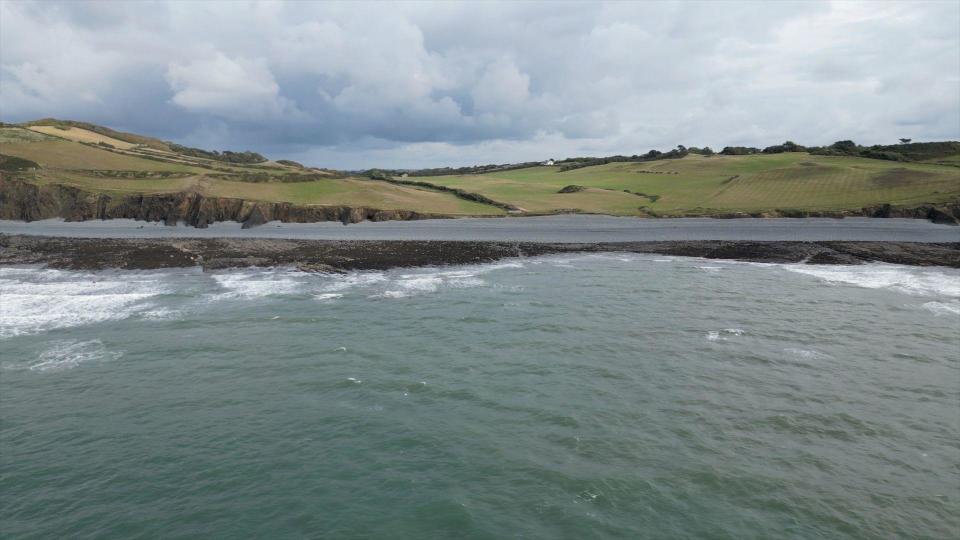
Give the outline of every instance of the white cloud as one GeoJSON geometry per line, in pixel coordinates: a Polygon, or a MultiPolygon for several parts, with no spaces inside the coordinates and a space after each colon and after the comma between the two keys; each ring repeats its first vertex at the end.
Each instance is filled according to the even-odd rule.
{"type": "Polygon", "coordinates": [[[506,57],[502,57],[487,65],[483,73],[473,88],[471,93],[475,110],[483,112],[500,112],[507,113],[516,111],[524,105],[529,97],[530,76],[519,71],[512,59],[506,57]]]}
{"type": "Polygon", "coordinates": [[[417,166],[536,159],[573,154],[640,152],[677,145],[774,144],[788,138],[806,144],[820,144],[844,137],[871,144],[909,137],[919,140],[960,138],[960,4],[953,2],[718,3],[714,2],[580,3],[410,3],[192,2],[188,3],[0,2],[0,113],[6,121],[53,115],[105,123],[172,139],[332,160],[317,165],[417,166]]]}
{"type": "Polygon", "coordinates": [[[280,96],[280,88],[265,61],[240,58],[230,58],[218,51],[208,58],[191,61],[183,64],[171,62],[165,75],[174,93],[171,99],[173,103],[191,111],[208,113],[228,119],[241,120],[269,120],[299,113],[292,103],[280,96]]]}

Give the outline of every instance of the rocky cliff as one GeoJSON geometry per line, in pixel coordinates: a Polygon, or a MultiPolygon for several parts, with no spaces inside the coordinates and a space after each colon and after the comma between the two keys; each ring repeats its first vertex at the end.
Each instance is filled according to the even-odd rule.
{"type": "Polygon", "coordinates": [[[75,187],[60,184],[38,185],[0,175],[0,219],[31,221],[58,217],[70,221],[123,218],[164,223],[171,225],[181,222],[202,229],[215,222],[226,221],[240,222],[246,228],[272,221],[302,223],[326,221],[339,221],[345,224],[363,221],[410,220],[448,217],[442,215],[421,213],[405,210],[384,210],[361,207],[333,206],[311,206],[227,198],[207,197],[198,193],[174,193],[131,195],[113,195],[87,192],[75,187]]]}
{"type": "MultiPolygon", "coordinates": [[[[170,224],[183,223],[200,228],[222,221],[241,222],[245,229],[271,221],[298,223],[339,221],[345,224],[364,221],[409,220],[452,217],[440,214],[427,214],[406,210],[383,210],[363,207],[298,205],[290,203],[276,203],[229,198],[207,197],[199,193],[172,193],[129,195],[114,195],[88,192],[72,186],[57,184],[39,185],[0,174],[0,219],[31,221],[58,217],[70,221],[124,218],[170,224]]],[[[936,223],[960,225],[960,202],[945,204],[922,204],[907,206],[881,205],[841,211],[815,211],[782,209],[759,213],[732,213],[719,210],[697,209],[684,215],[688,217],[739,218],[788,218],[821,217],[836,218],[860,216],[867,217],[927,219],[936,223]]],[[[659,216],[650,212],[649,217],[683,217],[679,216],[659,216]]]]}
{"type": "Polygon", "coordinates": [[[708,217],[724,219],[743,218],[835,218],[858,217],[924,219],[938,224],[960,225],[960,202],[935,204],[927,203],[913,205],[895,205],[885,204],[847,210],[825,211],[794,209],[779,209],[753,213],[714,211],[707,210],[692,212],[682,217],[708,217]]]}

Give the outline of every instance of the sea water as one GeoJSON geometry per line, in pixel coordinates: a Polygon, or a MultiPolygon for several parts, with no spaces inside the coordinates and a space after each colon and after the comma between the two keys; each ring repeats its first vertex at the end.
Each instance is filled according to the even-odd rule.
{"type": "Polygon", "coordinates": [[[490,264],[327,275],[276,269],[77,272],[30,267],[0,268],[0,534],[6,538],[774,538],[955,538],[960,522],[960,271],[887,265],[837,266],[755,264],[615,253],[512,259],[490,264]]]}

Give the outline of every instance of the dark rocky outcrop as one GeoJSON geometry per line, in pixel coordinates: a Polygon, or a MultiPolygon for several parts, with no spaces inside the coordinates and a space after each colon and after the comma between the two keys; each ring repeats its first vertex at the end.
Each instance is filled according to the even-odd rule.
{"type": "Polygon", "coordinates": [[[791,209],[787,208],[753,212],[734,212],[706,209],[698,209],[673,216],[657,216],[661,217],[708,217],[720,219],[753,218],[828,218],[841,219],[847,217],[893,218],[924,219],[940,224],[956,225],[960,224],[960,202],[934,204],[930,203],[900,206],[887,204],[865,207],[859,209],[828,211],[797,209],[791,209]]]}
{"type": "Polygon", "coordinates": [[[912,207],[897,207],[887,204],[863,209],[863,215],[869,217],[888,218],[895,217],[906,218],[927,219],[935,223],[948,224],[956,225],[960,223],[960,202],[951,204],[936,205],[925,204],[912,207]]]}
{"type": "Polygon", "coordinates": [[[268,220],[266,219],[258,206],[255,206],[244,220],[242,223],[242,229],[247,229],[267,223],[268,220]]]}
{"type": "Polygon", "coordinates": [[[761,242],[729,241],[633,242],[586,244],[518,242],[446,241],[352,241],[253,239],[95,239],[4,235],[0,234],[0,265],[25,264],[43,264],[58,268],[87,269],[119,268],[124,269],[145,269],[200,266],[206,270],[239,267],[293,266],[309,272],[328,272],[415,266],[480,263],[510,257],[582,252],[630,252],[778,263],[855,264],[869,262],[882,262],[926,266],[945,266],[960,268],[960,243],[860,242],[761,242]]]}

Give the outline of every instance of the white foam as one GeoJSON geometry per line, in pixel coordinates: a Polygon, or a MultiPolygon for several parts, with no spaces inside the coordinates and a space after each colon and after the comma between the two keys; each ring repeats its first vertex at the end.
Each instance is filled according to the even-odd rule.
{"type": "Polygon", "coordinates": [[[397,286],[401,288],[383,292],[381,296],[387,298],[402,298],[414,295],[436,291],[443,280],[439,275],[401,275],[397,281],[391,283],[391,286],[397,286]]]}
{"type": "Polygon", "coordinates": [[[335,276],[330,276],[331,281],[325,282],[320,289],[325,292],[337,292],[359,287],[365,287],[386,281],[386,277],[383,273],[377,272],[356,272],[348,274],[335,276]]]}
{"type": "MultiPolygon", "coordinates": [[[[457,288],[466,288],[482,286],[486,283],[476,275],[488,270],[483,267],[474,267],[467,269],[426,272],[399,275],[396,279],[387,281],[387,290],[372,296],[377,297],[395,299],[436,292],[442,287],[457,288]]],[[[520,266],[512,265],[511,268],[520,266]]]]}
{"type": "Polygon", "coordinates": [[[877,264],[855,266],[797,265],[783,265],[788,271],[816,277],[829,283],[854,285],[859,287],[875,289],[888,289],[911,295],[960,297],[960,274],[952,271],[948,273],[938,269],[916,268],[895,265],[877,264]]]}
{"type": "Polygon", "coordinates": [[[797,348],[785,348],[783,351],[794,357],[804,360],[823,359],[830,358],[828,355],[814,350],[797,348]]]}
{"type": "Polygon", "coordinates": [[[477,269],[471,270],[444,271],[437,274],[443,280],[444,284],[454,287],[470,287],[481,286],[486,283],[476,275],[485,273],[483,270],[477,269]]]}
{"type": "Polygon", "coordinates": [[[296,294],[301,288],[302,284],[299,278],[306,274],[285,270],[259,270],[252,272],[231,272],[213,275],[212,277],[225,292],[213,295],[215,299],[236,298],[255,298],[276,295],[285,295],[296,294]]]}
{"type": "Polygon", "coordinates": [[[477,273],[476,271],[466,270],[456,270],[452,271],[447,271],[439,272],[438,275],[443,277],[452,279],[459,278],[466,278],[475,277],[477,273]]]}
{"type": "Polygon", "coordinates": [[[182,318],[183,314],[181,311],[164,308],[160,308],[152,310],[144,311],[139,315],[144,319],[153,320],[174,320],[182,318]]]}
{"type": "Polygon", "coordinates": [[[941,302],[931,301],[923,304],[923,307],[936,315],[960,315],[960,302],[956,301],[946,302],[941,302]]]}
{"type": "Polygon", "coordinates": [[[444,279],[439,275],[428,275],[408,275],[402,276],[395,284],[406,290],[430,292],[435,291],[444,279]]]}
{"type": "Polygon", "coordinates": [[[449,286],[455,288],[466,288],[483,286],[485,283],[482,279],[475,277],[466,277],[462,278],[447,279],[445,283],[449,286]]]}
{"type": "Polygon", "coordinates": [[[734,336],[741,336],[746,332],[739,328],[727,328],[720,331],[709,331],[706,336],[706,339],[712,341],[727,341],[729,337],[725,337],[721,334],[728,334],[734,336]]]}
{"type": "Polygon", "coordinates": [[[120,357],[122,353],[108,351],[100,340],[79,341],[67,341],[55,342],[52,346],[40,354],[35,362],[28,366],[28,370],[44,372],[59,371],[75,368],[84,363],[94,361],[105,361],[114,360],[120,357]]]}
{"type": "Polygon", "coordinates": [[[520,262],[505,262],[501,263],[495,263],[487,264],[479,266],[478,271],[482,273],[511,268],[522,268],[526,265],[520,262]]]}
{"type": "MultiPolygon", "coordinates": [[[[232,271],[215,274],[212,277],[223,291],[208,296],[210,300],[245,299],[289,295],[310,295],[313,299],[323,302],[331,302],[343,297],[349,290],[374,288],[388,281],[387,275],[381,272],[353,272],[345,274],[319,274],[287,269],[256,269],[258,270],[232,271]]],[[[410,276],[405,276],[412,280],[417,278],[410,276]]]]}
{"type": "Polygon", "coordinates": [[[14,268],[0,268],[0,338],[36,333],[53,329],[77,326],[126,318],[151,306],[145,300],[165,292],[165,287],[156,279],[144,279],[151,277],[132,273],[121,280],[114,274],[95,274],[76,272],[14,268]]]}

